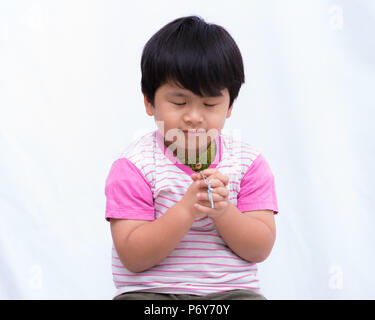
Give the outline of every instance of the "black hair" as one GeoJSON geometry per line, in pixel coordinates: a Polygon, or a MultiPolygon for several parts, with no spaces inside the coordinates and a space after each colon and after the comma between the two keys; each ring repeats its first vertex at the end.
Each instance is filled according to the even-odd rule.
{"type": "Polygon", "coordinates": [[[230,106],[237,97],[241,86],[245,81],[242,57],[239,48],[229,33],[222,26],[207,23],[201,18],[197,16],[188,16],[174,20],[163,27],[150,38],[143,49],[141,61],[142,78],[141,83],[142,91],[154,107],[154,96],[158,87],[170,81],[183,88],[187,89],[200,96],[219,96],[221,90],[227,88],[230,96],[230,106]]]}

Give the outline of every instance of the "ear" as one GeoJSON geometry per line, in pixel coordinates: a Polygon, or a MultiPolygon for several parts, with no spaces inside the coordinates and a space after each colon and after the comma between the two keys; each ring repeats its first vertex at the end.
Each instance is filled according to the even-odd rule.
{"type": "Polygon", "coordinates": [[[233,107],[233,103],[228,109],[226,116],[226,118],[228,118],[232,115],[231,114],[233,107]]]}
{"type": "Polygon", "coordinates": [[[153,116],[154,114],[154,109],[153,105],[149,101],[144,93],[144,103],[146,111],[146,112],[149,116],[153,116]]]}

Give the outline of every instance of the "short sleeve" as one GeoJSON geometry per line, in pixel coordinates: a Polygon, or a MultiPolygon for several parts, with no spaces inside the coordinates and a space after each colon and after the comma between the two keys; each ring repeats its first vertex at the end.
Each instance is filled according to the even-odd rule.
{"type": "Polygon", "coordinates": [[[248,170],[245,174],[241,182],[237,202],[237,208],[242,212],[261,210],[273,210],[276,215],[278,212],[278,208],[274,180],[274,176],[267,162],[263,156],[260,153],[250,166],[248,170]]]}
{"type": "Polygon", "coordinates": [[[146,220],[155,220],[153,198],[150,186],[140,170],[129,160],[125,158],[122,158],[115,161],[111,168],[105,184],[106,206],[106,210],[105,217],[108,222],[112,218],[123,219],[146,220]]]}

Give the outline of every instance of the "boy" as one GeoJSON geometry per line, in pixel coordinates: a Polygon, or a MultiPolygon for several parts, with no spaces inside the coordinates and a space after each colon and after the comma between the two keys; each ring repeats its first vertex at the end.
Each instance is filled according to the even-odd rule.
{"type": "Polygon", "coordinates": [[[128,148],[123,157],[114,162],[107,179],[105,191],[107,197],[106,218],[110,223],[114,245],[112,260],[114,282],[117,288],[116,299],[263,299],[258,282],[256,263],[264,261],[270,253],[275,240],[275,225],[273,215],[278,212],[273,175],[263,156],[247,144],[221,133],[226,118],[230,117],[236,97],[244,80],[242,57],[236,44],[227,31],[218,25],[208,24],[199,17],[191,16],[174,20],[157,32],[146,44],[141,58],[142,80],[141,84],[147,114],[155,119],[159,129],[145,135],[128,148]],[[212,192],[208,193],[208,183],[212,192]]]}

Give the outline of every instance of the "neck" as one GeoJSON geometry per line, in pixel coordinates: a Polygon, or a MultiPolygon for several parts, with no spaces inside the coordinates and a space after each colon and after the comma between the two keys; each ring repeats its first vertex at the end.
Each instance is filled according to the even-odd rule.
{"type": "Polygon", "coordinates": [[[210,147],[211,146],[211,142],[203,147],[202,147],[197,150],[185,149],[178,149],[178,148],[173,152],[175,156],[181,158],[186,161],[189,160],[189,162],[198,158],[201,158],[207,151],[210,147]]]}

